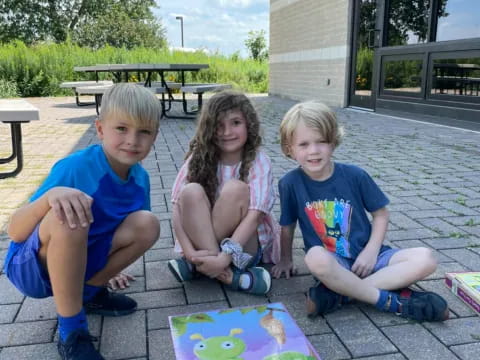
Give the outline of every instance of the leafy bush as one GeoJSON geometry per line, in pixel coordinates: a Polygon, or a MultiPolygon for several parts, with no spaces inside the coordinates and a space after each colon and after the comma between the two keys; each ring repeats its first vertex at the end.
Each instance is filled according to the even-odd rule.
{"type": "Polygon", "coordinates": [[[0,98],[7,98],[18,97],[18,93],[17,88],[15,83],[7,80],[1,79],[0,80],[0,98]]]}
{"type": "MultiPolygon", "coordinates": [[[[64,81],[95,80],[95,73],[74,72],[74,66],[85,66],[99,64],[152,63],[207,63],[210,68],[195,72],[185,72],[185,82],[208,82],[229,83],[236,89],[247,92],[266,92],[268,88],[268,63],[240,58],[236,56],[228,57],[218,54],[208,55],[202,51],[190,53],[165,49],[155,49],[140,47],[129,50],[107,46],[94,50],[76,45],[68,41],[59,44],[47,43],[27,46],[20,41],[16,41],[0,45],[0,79],[15,85],[19,96],[25,97],[40,96],[50,96],[71,94],[71,90],[59,88],[59,84],[64,81]]],[[[180,74],[176,72],[167,73],[167,80],[179,81],[180,74]]],[[[99,73],[100,79],[112,79],[112,73],[99,73]]],[[[158,80],[159,76],[155,74],[153,80],[158,80]]],[[[130,74],[138,78],[138,73],[130,74]]]]}

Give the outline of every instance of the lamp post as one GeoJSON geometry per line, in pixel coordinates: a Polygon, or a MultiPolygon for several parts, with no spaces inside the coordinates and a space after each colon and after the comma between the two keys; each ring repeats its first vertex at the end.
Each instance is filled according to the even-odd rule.
{"type": "Polygon", "coordinates": [[[179,20],[180,20],[181,26],[181,45],[183,49],[184,46],[183,29],[183,16],[176,16],[176,19],[179,20]]]}

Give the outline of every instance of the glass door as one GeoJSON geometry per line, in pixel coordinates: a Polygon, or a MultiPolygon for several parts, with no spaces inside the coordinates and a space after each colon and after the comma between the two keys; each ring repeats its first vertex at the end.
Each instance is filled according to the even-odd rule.
{"type": "Polygon", "coordinates": [[[349,106],[356,106],[364,108],[373,109],[375,100],[374,83],[376,76],[374,71],[375,48],[380,46],[381,31],[381,27],[377,25],[379,16],[378,6],[381,1],[371,0],[354,0],[354,15],[352,53],[352,62],[351,69],[349,106]]]}

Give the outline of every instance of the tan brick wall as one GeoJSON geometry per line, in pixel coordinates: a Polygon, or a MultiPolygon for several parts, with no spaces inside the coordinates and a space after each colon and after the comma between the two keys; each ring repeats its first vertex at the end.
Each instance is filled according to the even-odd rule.
{"type": "Polygon", "coordinates": [[[270,84],[269,93],[298,100],[316,99],[333,106],[346,106],[346,97],[347,89],[346,78],[349,73],[349,39],[351,11],[349,0],[270,0],[270,84]]]}

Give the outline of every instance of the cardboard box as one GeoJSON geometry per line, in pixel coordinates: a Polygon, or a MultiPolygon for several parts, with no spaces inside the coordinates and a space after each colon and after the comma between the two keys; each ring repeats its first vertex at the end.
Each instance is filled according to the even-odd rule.
{"type": "Polygon", "coordinates": [[[281,302],[247,307],[222,309],[211,311],[183,315],[169,316],[170,329],[177,360],[224,360],[228,359],[245,360],[287,360],[291,359],[306,360],[319,360],[320,357],[302,331],[281,302]]]}
{"type": "Polygon", "coordinates": [[[470,307],[480,316],[480,272],[459,272],[457,273],[445,273],[445,282],[446,286],[450,288],[452,292],[456,295],[462,300],[470,307]]]}

